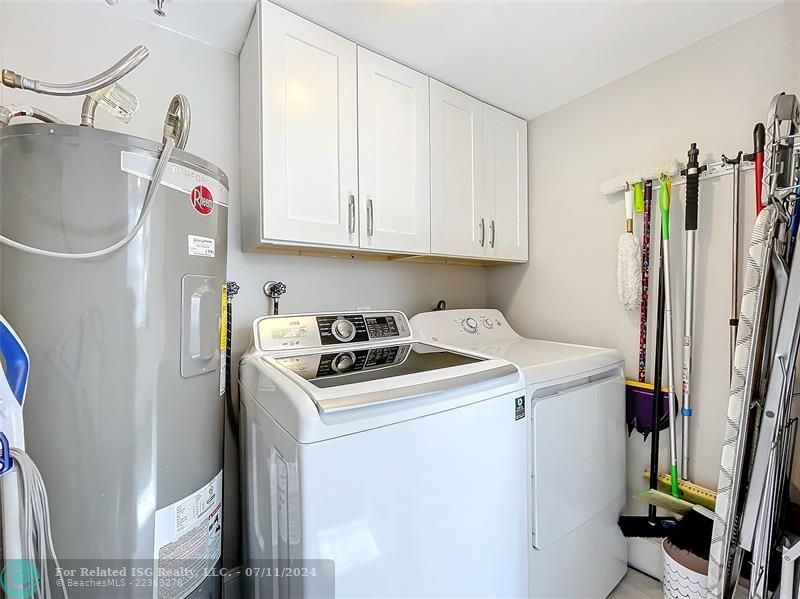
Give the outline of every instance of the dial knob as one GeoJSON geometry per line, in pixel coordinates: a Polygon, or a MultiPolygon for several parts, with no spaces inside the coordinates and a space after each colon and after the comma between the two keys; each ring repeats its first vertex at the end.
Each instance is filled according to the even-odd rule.
{"type": "Polygon", "coordinates": [[[484,325],[487,329],[491,329],[494,327],[494,323],[491,319],[487,318],[485,318],[484,321],[484,325]]]}
{"type": "Polygon", "coordinates": [[[331,329],[335,338],[341,342],[349,342],[356,336],[356,329],[354,324],[348,320],[340,318],[333,322],[331,329]]]}
{"type": "Polygon", "coordinates": [[[478,329],[478,325],[477,321],[473,318],[468,318],[464,320],[464,321],[462,326],[466,332],[472,334],[476,333],[478,329]]]}
{"type": "Polygon", "coordinates": [[[345,352],[337,355],[331,362],[331,366],[334,371],[338,373],[345,373],[351,370],[355,363],[355,355],[350,352],[345,352]]]}

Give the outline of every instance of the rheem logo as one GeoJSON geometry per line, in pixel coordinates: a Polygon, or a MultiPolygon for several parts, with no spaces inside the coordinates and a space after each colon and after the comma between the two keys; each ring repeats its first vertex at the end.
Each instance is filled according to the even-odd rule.
{"type": "Polygon", "coordinates": [[[197,212],[203,215],[210,215],[213,209],[213,198],[209,189],[204,186],[197,186],[191,190],[190,196],[192,205],[197,212]]]}

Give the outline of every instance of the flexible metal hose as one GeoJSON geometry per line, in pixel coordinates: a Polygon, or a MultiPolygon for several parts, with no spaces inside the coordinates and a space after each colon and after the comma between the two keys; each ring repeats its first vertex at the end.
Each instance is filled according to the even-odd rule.
{"type": "Polygon", "coordinates": [[[165,118],[163,131],[164,141],[170,138],[175,139],[175,147],[181,150],[185,149],[189,136],[191,125],[191,110],[189,101],[187,97],[181,94],[177,94],[172,98],[165,118]]]}
{"type": "Polygon", "coordinates": [[[46,95],[61,96],[69,96],[84,95],[104,88],[114,83],[138,67],[149,54],[148,48],[141,46],[137,46],[111,67],[105,71],[89,79],[74,83],[49,83],[25,77],[9,69],[3,69],[0,75],[0,80],[5,87],[23,89],[46,95]]]}
{"type": "Polygon", "coordinates": [[[33,106],[15,104],[7,106],[0,106],[0,128],[8,126],[13,119],[20,117],[30,117],[46,123],[63,124],[63,121],[53,115],[33,106]]]}

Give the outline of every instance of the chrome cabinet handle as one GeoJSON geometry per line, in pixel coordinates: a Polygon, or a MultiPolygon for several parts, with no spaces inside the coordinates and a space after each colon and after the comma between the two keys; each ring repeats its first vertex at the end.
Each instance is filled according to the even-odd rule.
{"type": "Polygon", "coordinates": [[[485,247],[485,219],[481,216],[480,223],[480,243],[481,247],[485,247]]]}
{"type": "Polygon", "coordinates": [[[495,221],[493,218],[490,223],[491,236],[490,239],[490,247],[493,248],[495,247],[496,232],[495,221]]]}
{"type": "Polygon", "coordinates": [[[370,197],[367,200],[367,236],[372,237],[374,233],[374,220],[373,201],[370,197]]]}
{"type": "Polygon", "coordinates": [[[355,196],[351,193],[348,198],[348,229],[350,234],[355,233],[355,196]]]}

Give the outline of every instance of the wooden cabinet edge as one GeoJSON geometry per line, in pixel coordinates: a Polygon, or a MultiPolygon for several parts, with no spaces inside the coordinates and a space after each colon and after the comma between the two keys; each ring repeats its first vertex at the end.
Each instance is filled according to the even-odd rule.
{"type": "Polygon", "coordinates": [[[460,265],[467,266],[490,266],[514,264],[526,264],[527,260],[515,260],[483,257],[479,258],[472,258],[432,254],[411,254],[344,247],[303,244],[277,240],[262,240],[257,246],[242,250],[247,253],[258,253],[348,259],[380,260],[390,262],[398,262],[460,265]]]}

